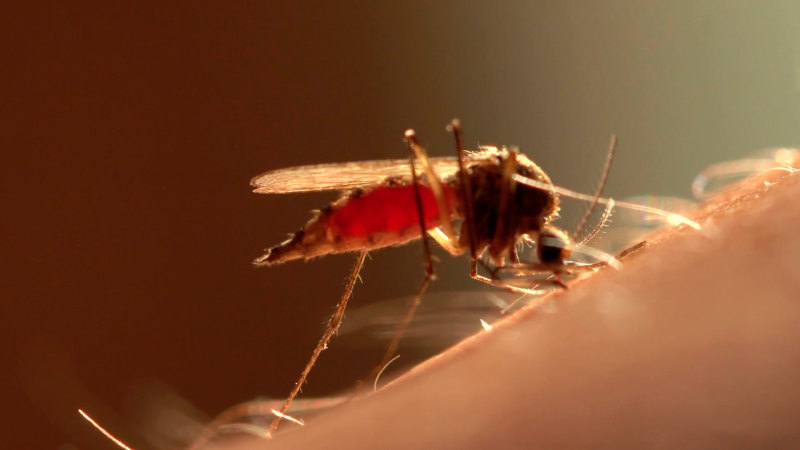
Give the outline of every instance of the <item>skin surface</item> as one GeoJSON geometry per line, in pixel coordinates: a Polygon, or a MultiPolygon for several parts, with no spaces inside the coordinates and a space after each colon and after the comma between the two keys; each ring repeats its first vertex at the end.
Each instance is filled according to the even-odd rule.
{"type": "Polygon", "coordinates": [[[545,308],[521,310],[491,330],[473,337],[423,365],[376,394],[350,402],[270,441],[252,438],[230,444],[232,449],[276,448],[675,448],[788,447],[800,440],[800,349],[800,232],[800,175],[772,172],[750,179],[710,200],[695,216],[703,227],[701,231],[684,230],[653,238],[651,246],[628,259],[622,271],[606,270],[572,286],[571,290],[554,295],[545,308]]]}

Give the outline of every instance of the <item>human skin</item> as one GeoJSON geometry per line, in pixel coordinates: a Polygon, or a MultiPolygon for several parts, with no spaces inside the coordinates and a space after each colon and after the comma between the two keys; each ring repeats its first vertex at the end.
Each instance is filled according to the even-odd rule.
{"type": "Polygon", "coordinates": [[[546,307],[523,309],[487,332],[480,333],[419,367],[376,394],[354,400],[314,419],[307,426],[279,434],[270,441],[254,438],[230,444],[236,449],[327,448],[369,449],[452,448],[670,448],[790,447],[800,442],[800,206],[800,175],[777,171],[755,177],[710,200],[695,216],[703,229],[674,231],[650,239],[651,245],[627,259],[622,271],[604,270],[551,297],[546,307]]]}

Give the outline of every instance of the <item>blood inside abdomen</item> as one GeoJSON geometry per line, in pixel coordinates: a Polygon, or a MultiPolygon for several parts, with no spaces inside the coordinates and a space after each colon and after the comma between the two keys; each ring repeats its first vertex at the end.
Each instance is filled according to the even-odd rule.
{"type": "MultiPolygon", "coordinates": [[[[329,223],[335,234],[342,238],[368,238],[373,235],[384,234],[402,234],[419,225],[418,210],[413,186],[386,187],[382,186],[352,198],[343,206],[334,211],[329,218],[329,223]]],[[[432,191],[429,187],[420,185],[420,194],[422,202],[426,229],[434,228],[441,223],[438,205],[432,191]]],[[[450,187],[443,185],[444,196],[448,211],[448,216],[453,216],[454,192],[450,187]]]]}

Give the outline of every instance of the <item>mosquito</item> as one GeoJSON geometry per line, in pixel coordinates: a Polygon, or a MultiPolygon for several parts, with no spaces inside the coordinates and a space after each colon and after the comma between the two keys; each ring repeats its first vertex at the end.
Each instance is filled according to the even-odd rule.
{"type": "Polygon", "coordinates": [[[612,137],[600,186],[594,196],[584,195],[555,186],[543,169],[515,149],[482,147],[477,151],[468,151],[463,147],[460,121],[455,119],[447,127],[455,139],[457,157],[428,157],[412,129],[404,132],[409,154],[407,159],[369,161],[298,166],[267,172],[252,178],[251,183],[255,193],[278,194],[333,190],[344,191],[338,200],[314,213],[305,226],[255,260],[255,266],[270,266],[300,259],[306,260],[334,253],[359,252],[343,293],[322,337],[297,382],[269,427],[269,435],[273,433],[293,400],[298,394],[317,358],[340,326],[346,305],[368,252],[421,239],[424,253],[424,277],[378,368],[390,361],[428,286],[435,276],[429,241],[429,236],[453,256],[468,254],[471,278],[519,294],[542,293],[531,288],[520,287],[501,279],[500,273],[538,277],[535,285],[548,284],[566,289],[565,278],[611,264],[614,258],[592,264],[580,264],[568,261],[577,239],[597,204],[607,204],[600,224],[578,243],[585,242],[597,232],[610,213],[615,201],[601,198],[616,146],[616,137],[612,137]],[[590,201],[591,205],[573,236],[553,224],[560,210],[559,194],[590,201]],[[521,260],[516,246],[524,242],[535,244],[536,261],[521,260]],[[454,230],[460,220],[460,230],[454,230]]]}

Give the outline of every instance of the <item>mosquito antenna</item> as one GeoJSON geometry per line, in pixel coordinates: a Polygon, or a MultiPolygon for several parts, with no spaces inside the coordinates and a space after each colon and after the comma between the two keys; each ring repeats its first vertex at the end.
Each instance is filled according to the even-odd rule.
{"type": "MultiPolygon", "coordinates": [[[[588,223],[597,205],[599,200],[602,196],[605,186],[607,182],[611,167],[616,152],[617,136],[612,134],[601,179],[598,187],[595,193],[594,198],[585,214],[573,233],[573,237],[576,241],[588,223]]],[[[603,223],[601,220],[600,226],[591,231],[590,234],[594,235],[603,223]]]]}

